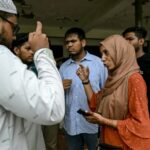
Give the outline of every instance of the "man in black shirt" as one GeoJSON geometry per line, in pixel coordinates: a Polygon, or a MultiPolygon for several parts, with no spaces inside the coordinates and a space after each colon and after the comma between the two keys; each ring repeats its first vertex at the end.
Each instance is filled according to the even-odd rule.
{"type": "Polygon", "coordinates": [[[149,102],[149,113],[150,111],[150,53],[145,53],[144,48],[144,44],[147,33],[148,32],[144,29],[146,28],[140,27],[130,27],[126,29],[125,29],[123,33],[122,34],[125,39],[131,44],[134,46],[136,54],[138,64],[140,67],[141,73],[146,83],[147,87],[147,94],[149,102]]]}

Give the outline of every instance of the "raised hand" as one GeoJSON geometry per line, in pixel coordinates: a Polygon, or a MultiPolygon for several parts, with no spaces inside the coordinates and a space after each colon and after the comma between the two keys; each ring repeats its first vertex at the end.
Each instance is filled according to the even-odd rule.
{"type": "Polygon", "coordinates": [[[48,39],[45,33],[44,35],[42,32],[42,23],[38,21],[37,24],[35,32],[30,33],[29,36],[29,40],[28,40],[30,44],[32,50],[35,52],[40,49],[43,48],[49,48],[49,44],[48,39]]]}
{"type": "Polygon", "coordinates": [[[81,63],[79,66],[81,66],[77,69],[76,74],[78,75],[82,82],[88,81],[89,79],[89,68],[88,67],[84,67],[81,63]]]}

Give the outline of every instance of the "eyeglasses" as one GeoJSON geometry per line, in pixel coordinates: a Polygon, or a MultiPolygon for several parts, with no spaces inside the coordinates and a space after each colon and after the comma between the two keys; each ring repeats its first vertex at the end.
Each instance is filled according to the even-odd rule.
{"type": "Polygon", "coordinates": [[[20,28],[18,24],[15,24],[7,19],[1,16],[0,16],[3,20],[7,22],[11,25],[13,30],[13,34],[15,35],[19,32],[20,28]]]}

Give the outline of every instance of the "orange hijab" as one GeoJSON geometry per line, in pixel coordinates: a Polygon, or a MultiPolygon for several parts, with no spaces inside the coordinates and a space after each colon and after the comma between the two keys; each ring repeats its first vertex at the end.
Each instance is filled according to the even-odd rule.
{"type": "Polygon", "coordinates": [[[128,110],[128,77],[132,74],[136,72],[139,72],[139,67],[137,64],[134,47],[128,43],[122,36],[118,35],[113,35],[100,42],[101,46],[102,45],[107,49],[113,60],[115,64],[115,68],[113,71],[109,71],[108,78],[106,82],[105,86],[103,90],[103,94],[100,103],[98,110],[98,112],[102,114],[103,117],[114,119],[122,119],[126,117],[128,110]]]}

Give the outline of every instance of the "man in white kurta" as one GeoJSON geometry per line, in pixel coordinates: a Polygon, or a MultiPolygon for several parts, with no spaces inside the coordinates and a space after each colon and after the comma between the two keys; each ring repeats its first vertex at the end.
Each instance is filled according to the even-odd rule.
{"type": "Polygon", "coordinates": [[[44,144],[43,137],[40,126],[42,124],[47,125],[51,125],[55,124],[59,122],[63,119],[64,115],[64,93],[61,79],[54,60],[52,52],[48,47],[48,40],[45,35],[41,32],[42,26],[39,21],[35,32],[29,35],[29,41],[31,46],[35,53],[34,58],[34,62],[36,66],[38,73],[38,79],[33,72],[27,70],[27,66],[22,63],[19,58],[18,58],[2,43],[11,43],[9,39],[13,39],[12,28],[9,24],[9,21],[15,24],[16,22],[15,14],[17,13],[15,6],[11,0],[0,0],[0,10],[13,15],[6,18],[0,17],[0,36],[8,40],[4,42],[0,40],[0,105],[0,150],[45,150],[45,146],[44,144]]]}

